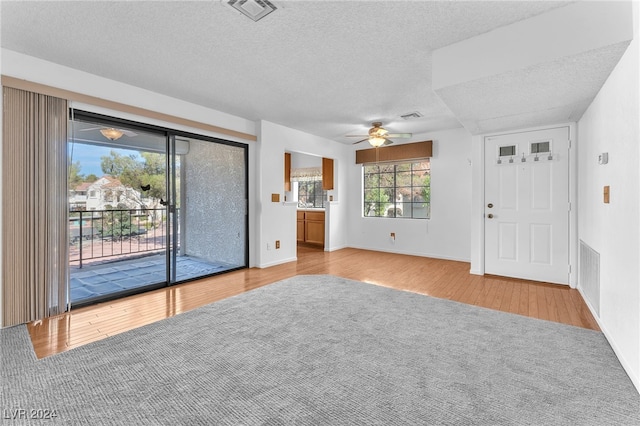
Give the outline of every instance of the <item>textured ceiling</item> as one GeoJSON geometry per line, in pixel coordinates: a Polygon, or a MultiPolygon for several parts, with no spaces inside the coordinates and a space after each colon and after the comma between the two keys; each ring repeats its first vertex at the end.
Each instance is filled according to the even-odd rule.
{"type": "Polygon", "coordinates": [[[450,107],[464,127],[472,133],[477,134],[512,128],[524,128],[544,124],[577,121],[585,111],[628,46],[628,42],[622,42],[617,44],[525,68],[483,78],[437,90],[438,95],[450,107]]]}
{"type": "MultiPolygon", "coordinates": [[[[274,1],[278,10],[256,23],[219,1],[175,2],[1,2],[2,47],[249,119],[263,119],[341,142],[351,142],[344,134],[365,132],[372,121],[381,120],[390,131],[419,133],[470,125],[473,132],[494,128],[513,101],[501,87],[519,87],[529,92],[533,102],[527,110],[512,110],[520,122],[528,124],[554,116],[555,105],[545,105],[545,94],[539,91],[541,81],[553,78],[562,83],[562,89],[577,107],[593,98],[592,91],[582,92],[582,86],[573,86],[577,58],[531,69],[523,82],[520,75],[475,86],[473,82],[434,94],[431,83],[431,51],[565,5],[570,2],[541,2],[352,1],[274,1]],[[405,122],[398,116],[414,111],[420,111],[425,117],[405,122]],[[499,98],[488,108],[472,106],[488,96],[499,98]],[[461,108],[455,116],[442,100],[461,108]]],[[[589,85],[600,85],[611,66],[580,77],[588,80],[589,85]]],[[[575,111],[565,108],[559,113],[570,118],[575,111]]],[[[557,92],[561,84],[546,89],[557,92]]]]}

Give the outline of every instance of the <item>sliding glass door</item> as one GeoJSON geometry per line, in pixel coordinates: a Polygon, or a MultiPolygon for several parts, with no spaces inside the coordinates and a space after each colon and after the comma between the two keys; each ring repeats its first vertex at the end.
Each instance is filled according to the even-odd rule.
{"type": "Polygon", "coordinates": [[[247,151],[244,145],[170,131],[166,129],[75,111],[70,124],[68,181],[69,197],[70,290],[71,304],[75,306],[98,302],[244,267],[248,265],[246,196],[247,192],[247,151]]]}

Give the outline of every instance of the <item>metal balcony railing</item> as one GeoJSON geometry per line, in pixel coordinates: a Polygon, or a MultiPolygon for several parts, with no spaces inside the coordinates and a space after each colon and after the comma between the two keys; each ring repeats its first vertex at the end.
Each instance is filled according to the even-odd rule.
{"type": "Polygon", "coordinates": [[[69,232],[70,240],[69,261],[70,265],[77,265],[80,269],[84,264],[105,258],[124,257],[139,253],[154,252],[165,250],[168,224],[165,208],[124,210],[117,209],[111,210],[69,211],[69,232]]]}

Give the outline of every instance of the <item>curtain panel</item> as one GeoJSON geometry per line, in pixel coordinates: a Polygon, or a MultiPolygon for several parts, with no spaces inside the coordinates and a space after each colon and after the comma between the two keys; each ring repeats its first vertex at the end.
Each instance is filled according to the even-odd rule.
{"type": "Polygon", "coordinates": [[[2,289],[3,293],[2,326],[9,326],[23,323],[62,313],[66,310],[68,301],[68,263],[66,167],[67,117],[67,100],[11,88],[3,87],[3,127],[2,240],[2,289]]]}

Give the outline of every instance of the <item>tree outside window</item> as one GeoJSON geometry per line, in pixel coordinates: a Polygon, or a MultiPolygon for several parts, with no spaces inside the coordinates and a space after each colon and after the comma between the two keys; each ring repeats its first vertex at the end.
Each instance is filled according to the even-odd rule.
{"type": "Polygon", "coordinates": [[[302,180],[298,182],[298,208],[325,208],[326,191],[322,190],[322,180],[302,180]]]}
{"type": "Polygon", "coordinates": [[[365,164],[363,168],[364,180],[364,194],[363,216],[368,217],[382,217],[403,218],[426,219],[430,217],[430,164],[429,159],[410,162],[374,164],[365,164]]]}

